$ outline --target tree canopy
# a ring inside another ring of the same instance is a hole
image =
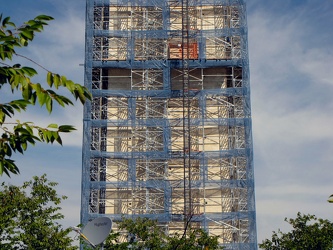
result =
[[[0,187],[0,249],[47,249],[51,250],[72,249],[78,249],[72,246],[72,240],[68,235],[71,229],[63,229],[57,221],[65,217],[58,211],[62,209],[58,206],[67,197],[59,196],[56,192],[55,187],[58,183],[50,182],[44,175],[40,177],[35,176],[31,181],[27,181],[21,186],[7,185],[2,183]]]
[[[0,143],[0,176],[4,173],[10,177],[10,173],[19,174],[19,169],[12,157],[13,153],[17,152],[22,154],[26,151],[29,144],[34,146],[36,142],[54,143],[55,142],[62,144],[61,133],[67,133],[76,129],[70,125],[60,125],[52,123],[45,127],[38,126],[32,121],[24,121],[14,120],[16,112],[26,111],[29,106],[37,104],[44,108],[51,114],[54,102],[63,107],[74,104],[71,99],[57,93],[62,89],[66,90],[74,99],[79,100],[83,103],[88,99],[92,98],[87,88],[66,78],[66,76],[60,75],[45,68],[34,61],[17,52],[17,50],[28,46],[33,40],[37,32],[41,32],[43,29],[53,18],[46,15],[40,15],[30,20],[19,26],[10,21],[10,17],[3,18],[0,14],[0,92],[5,85],[10,86],[14,99],[5,103],[0,103],[0,128],[1,132]],[[24,58],[38,67],[45,73],[45,83],[34,82],[33,78],[38,74],[37,70],[31,67],[25,66],[15,62],[19,58]]]
[[[314,215],[306,214],[308,215],[298,213],[295,219],[289,219],[285,218],[285,221],[289,223],[293,229],[289,232],[285,233],[280,230],[280,228],[277,232],[273,231],[272,239],[267,239],[262,242],[259,246],[260,248],[269,250],[288,249],[294,250],[303,249],[308,249],[325,250],[332,249],[333,245],[333,224],[328,220],[318,218]]]
[[[111,232],[104,244],[104,249],[107,250],[149,249],[170,250],[199,250],[206,249],[204,250],[222,249],[219,245],[218,240],[218,236],[209,236],[208,233],[201,229],[193,229],[189,228],[186,230],[186,234],[177,234],[170,236],[164,231],[163,226],[158,225],[157,221],[142,217],[135,218],[137,219],[123,218],[121,222],[117,222],[118,228],[118,232]]]

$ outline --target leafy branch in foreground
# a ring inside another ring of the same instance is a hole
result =
[[[6,103],[0,103],[0,127],[2,131],[2,135],[0,139],[0,176],[4,173],[10,176],[10,172],[18,175],[19,170],[15,163],[11,158],[13,152],[18,152],[22,154],[26,151],[28,144],[35,145],[36,142],[40,142],[51,143],[55,142],[62,144],[60,133],[66,133],[75,130],[74,126],[51,124],[46,128],[41,127],[31,122],[10,121],[7,124],[5,119],[14,118],[16,112],[25,112],[28,106],[38,104],[43,107],[50,113],[52,113],[54,102],[63,107],[74,104],[69,98],[56,92],[60,87],[68,91],[75,100],[79,99],[82,104],[91,99],[91,95],[87,88],[66,78],[67,77],[52,72],[30,59],[22,55],[16,53],[16,49],[26,47],[34,38],[36,32],[41,32],[46,24],[54,18],[44,15],[40,15],[18,27],[14,23],[10,21],[10,17],[4,18],[0,15],[0,82],[0,89],[5,85],[9,85],[13,94],[20,92],[21,98],[10,101]],[[18,57],[25,58],[46,72],[44,84],[32,81],[32,78],[38,74],[34,68],[10,63],[13,59]]]
[[[59,126],[56,124],[51,124],[46,128],[40,127],[28,122],[22,123],[18,120],[13,129],[14,130],[10,130],[5,127],[0,127],[4,130],[0,139],[0,157],[4,157],[0,159],[0,173],[2,176],[3,172],[9,176],[11,172],[15,174],[19,174],[19,170],[14,161],[10,159],[13,152],[18,152],[22,154],[27,150],[28,144],[35,145],[36,142],[41,142],[52,143],[55,141],[62,145],[62,141],[59,133],[63,132],[67,133],[76,129],[70,125],[63,125]]]

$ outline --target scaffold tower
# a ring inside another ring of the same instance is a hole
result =
[[[109,216],[115,223],[125,216],[133,217],[142,216],[154,219],[170,234],[183,231],[188,224],[193,228],[202,228],[212,235],[218,235],[220,244],[227,249],[257,249],[253,162],[247,29],[245,0],[86,0],[86,28],[85,83],[93,95],[92,101],[84,105],[84,118],[81,223],[86,224],[89,220],[101,216]]]

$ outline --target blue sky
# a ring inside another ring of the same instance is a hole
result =
[[[290,229],[284,221],[284,217],[295,217],[297,212],[310,213],[333,221],[333,206],[325,201],[333,191],[333,174],[331,170],[333,165],[333,52],[332,48],[333,40],[333,2],[326,0],[248,0],[249,53],[250,57],[252,110],[253,126],[258,242],[271,236],[273,230],[280,228],[285,231]],[[79,66],[84,60],[84,33],[85,1],[66,0],[16,0],[12,1],[0,0],[3,16],[12,16],[13,21],[20,22],[41,14],[51,15],[55,18],[43,33],[37,35],[35,42],[23,53],[49,69],[66,75],[77,82],[83,83],[83,68]],[[27,114],[23,114],[20,119],[35,121],[45,125],[54,122],[77,125],[78,131],[64,137],[64,146],[41,145],[32,148],[22,157],[16,158],[20,165],[21,175],[1,179],[15,184],[29,179],[34,175],[46,173],[51,180],[59,182],[58,191],[70,198],[63,204],[63,212],[66,217],[63,223],[66,227],[79,224],[80,207],[81,154],[82,134],[82,108],[78,102],[76,106],[67,110],[59,109],[51,116],[37,108]]]

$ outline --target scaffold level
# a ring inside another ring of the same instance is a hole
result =
[[[87,0],[86,21],[85,85],[92,91],[93,100],[84,106],[84,120],[81,223],[86,224],[89,220],[99,216],[109,216],[116,223],[124,215],[132,218],[142,216],[157,220],[170,235],[183,230],[188,221],[192,228],[202,228],[212,235],[218,235],[220,243],[227,249],[257,249],[254,188],[253,157],[246,13],[245,0]]]

